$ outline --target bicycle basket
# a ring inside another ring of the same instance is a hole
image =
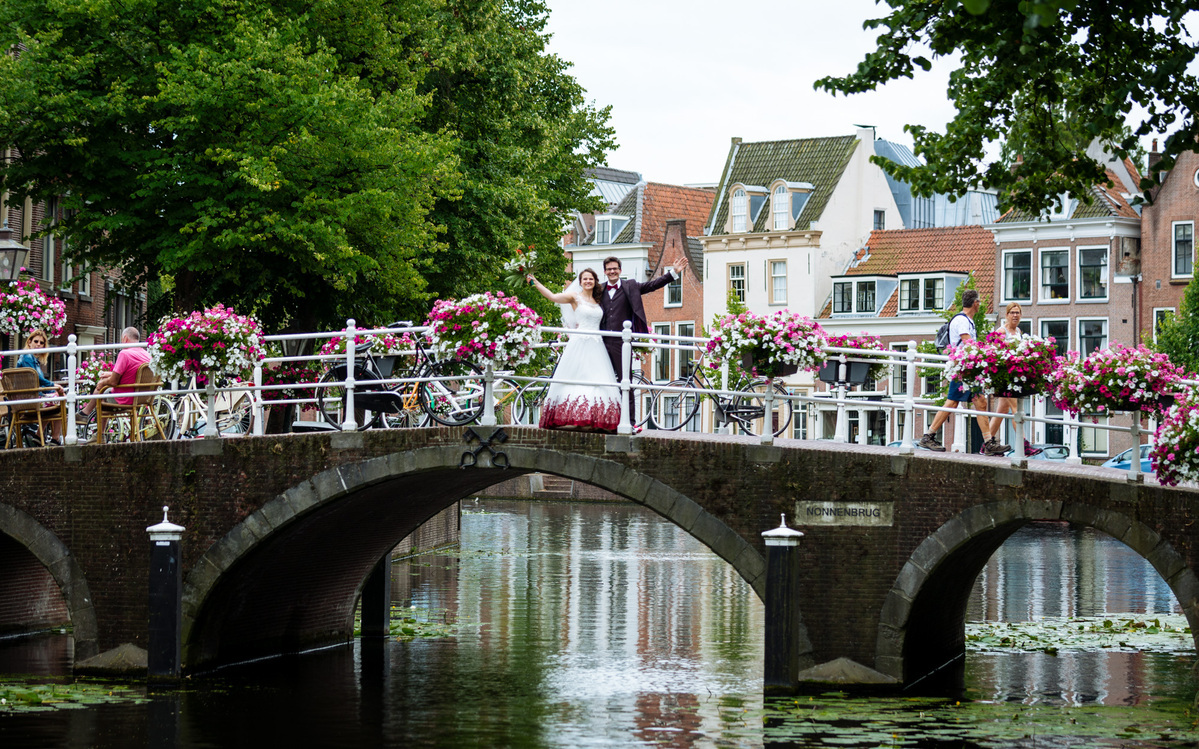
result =
[[[376,361],[377,366],[381,379],[388,379],[392,377],[394,369],[398,356],[393,355],[379,357]]]
[[[380,392],[367,392],[357,393],[355,397],[355,408],[361,408],[377,412],[394,414],[403,412],[403,394],[391,391],[384,391]]]

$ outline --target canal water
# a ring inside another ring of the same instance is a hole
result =
[[[1176,603],[1161,579],[1126,547],[1099,534],[1055,524],[1032,525],[1008,540],[979,577],[969,612],[966,698],[957,701],[893,696],[849,697],[835,692],[764,701],[761,695],[763,605],[729,566],[676,527],[633,505],[477,501],[464,503],[461,549],[394,565],[395,641],[347,646],[254,663],[190,678],[179,691],[149,694],[138,685],[124,693],[119,684],[69,685],[70,637],[65,633],[0,642],[0,696],[56,682],[60,691],[92,689],[69,709],[47,705],[33,712],[0,709],[0,747],[442,746],[579,747],[898,747],[1168,747],[1199,746],[1190,709],[1196,692],[1189,634],[1168,631],[1184,625]]]

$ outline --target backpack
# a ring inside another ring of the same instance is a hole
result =
[[[950,335],[949,329],[952,322],[957,316],[966,316],[961,311],[952,317],[937,330],[935,341],[936,348],[938,353],[944,353],[945,349],[948,348]]]

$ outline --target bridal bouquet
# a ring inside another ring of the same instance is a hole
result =
[[[998,332],[992,332],[982,341],[971,340],[949,349],[949,359],[945,372],[947,379],[959,381],[970,390],[1003,397],[1023,397],[1043,392],[1048,388],[1050,379],[1056,367],[1058,358],[1053,338],[1045,339],[1033,336],[1006,336]]]
[[[527,284],[526,278],[528,274],[536,272],[537,262],[537,253],[530,244],[526,252],[517,247],[516,257],[505,262],[503,268],[505,274],[504,281],[513,291],[518,290]]]
[[[889,355],[879,337],[864,332],[859,335],[843,335],[827,337],[825,345],[829,347],[855,349],[861,353],[846,354],[847,359],[851,360],[872,359],[887,359]],[[867,377],[867,381],[880,379],[886,375],[889,365],[881,362],[871,364]],[[829,354],[828,362],[836,362],[839,358],[840,354]]]
[[[23,278],[9,286],[0,286],[0,333],[12,335],[24,335],[35,329],[42,329],[51,337],[60,336],[66,321],[65,305],[62,300],[46,295],[37,282],[29,278]]]
[[[263,359],[263,350],[260,343],[262,334],[259,324],[252,318],[236,314],[233,310],[219,304],[206,310],[193,312],[184,317],[164,318],[156,331],[147,337],[151,368],[163,379],[187,382],[194,374],[198,386],[205,386],[209,373],[247,378],[255,363]]]
[[[741,361],[744,368],[757,376],[772,378],[793,373],[799,369],[815,370],[828,358],[822,348],[825,344],[826,336],[821,326],[812,320],[781,309],[769,316],[760,316],[748,311],[737,315],[727,315],[715,321],[712,335],[706,347],[707,354],[718,362],[724,360]]]
[[[485,292],[473,295],[461,300],[440,300],[436,302],[426,322],[432,347],[441,356],[463,360],[485,359],[494,362],[499,367],[513,368],[530,361],[535,353],[534,345],[541,340],[542,319],[535,311],[519,302],[516,297],[498,293]]]
[[[1153,352],[1142,346],[1132,349],[1115,343],[1111,348],[1095,351],[1085,359],[1079,359],[1076,354],[1063,359],[1051,376],[1051,398],[1059,408],[1076,413],[1108,413],[1114,411],[1137,411],[1158,412],[1165,411],[1159,399],[1170,392],[1184,375],[1181,368],[1171,363],[1165,354]]]
[[[112,362],[97,354],[93,354],[76,368],[76,388],[78,393],[90,393],[94,392],[99,379],[109,374],[114,366]]]
[[[1150,454],[1154,469],[1161,484],[1172,486],[1184,481],[1199,481],[1199,402],[1185,398],[1169,411],[1158,428]]]

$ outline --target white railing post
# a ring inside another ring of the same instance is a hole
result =
[[[355,381],[354,375],[355,368],[355,319],[347,319],[345,334],[346,338],[346,373],[344,402],[345,412],[342,427],[342,431],[357,431],[357,425],[355,418],[354,393]]]
[[[904,399],[905,421],[901,445],[899,450],[900,454],[913,454],[915,449],[915,425],[916,413],[915,392],[917,387],[916,344],[915,340],[910,340],[906,351],[905,378],[907,386],[906,398]]]
[[[622,336],[621,359],[622,376],[620,386],[620,421],[617,430],[618,434],[632,434],[632,416],[629,412],[629,401],[631,390],[631,371],[632,337],[631,322],[626,320],[623,325]]]
[[[721,363],[721,379],[720,390],[727,393],[729,389],[729,365],[727,359]],[[731,422],[727,418],[718,426],[714,425],[713,433],[727,435],[732,434],[732,427]],[[715,399],[713,403],[718,402]],[[718,396],[722,398],[726,396]],[[714,418],[715,416],[715,408],[714,410]]]
[[[484,373],[484,409],[479,423],[482,426],[495,426],[497,422],[495,415],[494,402],[493,398],[494,390],[494,372],[492,360],[486,362]]]
[[[206,376],[205,392],[206,402],[206,420],[205,427],[202,433],[202,437],[206,439],[211,438],[218,438],[220,434],[216,424],[216,406],[215,402],[216,394],[215,374],[210,370]]]
[[[1063,414],[1064,425],[1063,428],[1065,441],[1068,448],[1068,455],[1065,461],[1068,464],[1078,465],[1082,463],[1082,459],[1078,453],[1078,445],[1080,430],[1080,423],[1072,412],[1066,411]]]
[[[951,452],[962,453],[966,453],[966,433],[968,421],[966,415],[962,414],[959,408],[954,410],[954,439],[951,448]],[[973,408],[973,403],[968,401],[966,408]]]
[[[1140,449],[1141,443],[1140,410],[1131,412],[1132,420],[1131,429],[1132,443],[1132,447],[1130,455],[1130,464],[1127,479],[1130,483],[1142,483],[1145,477],[1141,471]]]
[[[76,372],[77,366],[77,341],[75,333],[68,336],[67,355],[68,384],[66,394],[66,410],[67,414],[63,437],[65,445],[75,445],[78,441],[76,418],[76,406],[78,397]]]
[[[1024,431],[1023,398],[1015,398],[1013,410],[1013,429],[1015,433],[1013,437],[1013,451],[1011,459],[1011,466],[1019,468],[1027,468],[1027,461],[1024,446]]]
[[[253,374],[252,413],[253,429],[254,436],[263,436],[265,433],[262,382],[263,377],[262,362],[258,361],[254,363]]]
[[[774,435],[773,428],[774,402],[773,378],[766,378],[766,391],[764,399],[764,405],[765,409],[763,417],[763,424],[762,433],[760,437],[760,443],[764,445],[773,445]]]
[[[859,429],[856,441],[857,445],[868,445],[868,425],[869,421],[868,414],[873,413],[873,409],[869,410],[860,407],[858,408],[859,418]]]
[[[1149,417],[1147,427],[1146,442],[1150,447],[1151,451],[1155,442],[1156,432],[1158,425],[1158,420],[1156,415]]]

